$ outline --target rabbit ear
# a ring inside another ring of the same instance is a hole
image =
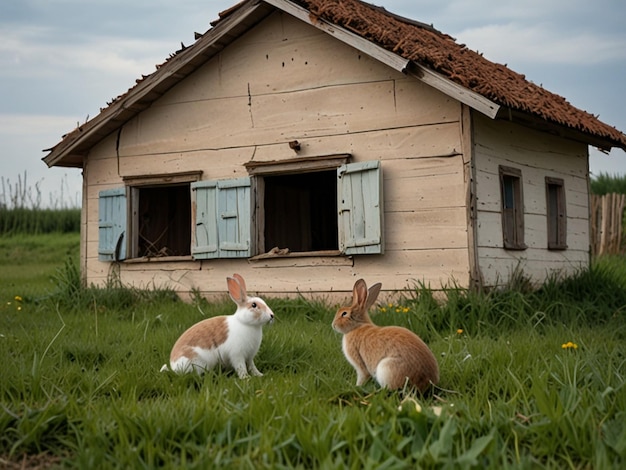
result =
[[[227,282],[229,294],[232,300],[239,306],[243,305],[246,300],[246,295],[245,288],[243,288],[238,280],[230,277],[228,277]]]
[[[352,306],[353,308],[360,307],[364,306],[367,300],[368,294],[366,283],[363,279],[358,279],[353,288],[353,301]]]
[[[238,282],[242,288],[244,297],[247,297],[247,291],[246,284],[244,278],[240,275],[236,273],[232,275]]]
[[[368,292],[367,301],[365,305],[365,309],[366,311],[370,309],[376,301],[380,292],[382,285],[381,283],[376,283],[369,288]]]

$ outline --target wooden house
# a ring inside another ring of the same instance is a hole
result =
[[[126,284],[174,288],[183,295],[195,289],[207,295],[224,293],[226,276],[239,271],[256,291],[270,295],[347,293],[357,278],[382,282],[384,291],[410,289],[419,281],[434,288],[451,284],[467,287],[487,287],[506,282],[517,269],[538,283],[552,272],[567,274],[589,264],[589,184],[588,147],[626,149],[626,135],[502,65],[493,63],[438,30],[358,0],[245,0],[226,11],[191,45],[180,50],[101,110],[100,114],[66,135],[43,159],[49,165],[83,169],[81,272],[86,283],[100,285],[113,275]]]

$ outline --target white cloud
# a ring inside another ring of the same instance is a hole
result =
[[[612,62],[626,59],[626,39],[619,37],[610,37],[589,31],[583,32],[573,30],[567,31],[555,29],[548,24],[534,24],[530,26],[514,23],[488,25],[461,31],[458,35],[457,40],[468,45],[471,49],[483,52],[490,60],[501,63],[540,63],[556,65],[591,65]]]
[[[71,117],[50,115],[0,114],[0,140],[3,144],[0,150],[0,165],[3,185],[0,189],[0,204],[10,204],[15,197],[15,188],[21,183],[28,192],[27,201],[21,201],[33,205],[38,204],[43,207],[76,206],[80,204],[82,181],[80,169],[56,168],[49,169],[41,160],[46,154],[43,149],[51,147],[61,140],[62,134],[72,130],[76,124]]]
[[[168,49],[173,49],[177,46],[157,39],[151,40],[136,38],[89,36],[81,41],[58,43],[58,32],[45,27],[22,26],[9,32],[0,32],[0,76],[29,76],[35,73],[51,77],[62,76],[73,70],[82,73],[104,73],[108,76],[139,76],[154,71],[156,63],[164,62]]]
[[[57,133],[62,131],[66,132],[73,129],[76,124],[71,117],[65,116],[43,115],[15,114],[0,114],[0,135],[5,139],[10,136],[39,135],[47,136],[53,133]],[[58,134],[59,140],[62,135]]]

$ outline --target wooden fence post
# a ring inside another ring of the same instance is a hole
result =
[[[609,193],[602,196],[594,195],[591,196],[591,234],[590,238],[592,255],[617,254],[622,252],[622,239],[623,233],[622,226],[625,204],[626,206],[626,194]]]

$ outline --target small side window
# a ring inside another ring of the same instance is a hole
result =
[[[503,245],[505,249],[514,250],[523,250],[527,248],[524,239],[524,217],[523,196],[521,170],[515,168],[500,166],[499,171],[501,194]]]
[[[558,178],[545,177],[546,191],[547,217],[548,250],[563,250],[567,248],[566,233],[566,229],[567,219],[565,198],[564,181]]]

